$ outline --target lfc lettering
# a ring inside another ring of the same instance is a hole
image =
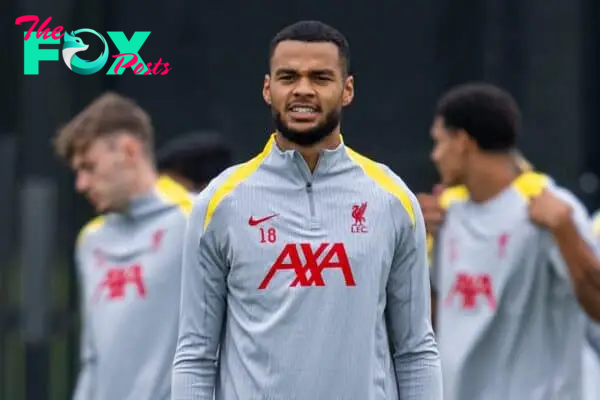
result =
[[[322,243],[314,250],[310,243],[290,243],[285,245],[283,249],[269,270],[258,288],[262,290],[266,289],[270,282],[277,272],[282,271],[294,271],[296,277],[290,282],[290,287],[323,286],[327,286],[321,273],[325,269],[339,269],[344,279],[346,286],[354,286],[356,285],[345,247],[343,243]],[[304,257],[304,263],[301,258],[302,254]]]
[[[360,205],[353,205],[351,214],[354,221],[351,227],[351,233],[367,233],[368,231],[366,224],[366,219],[364,215],[367,209],[367,204],[368,203],[364,202]]]

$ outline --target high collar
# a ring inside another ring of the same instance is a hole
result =
[[[323,149],[319,151],[319,156],[315,170],[311,173],[308,165],[299,151],[295,149],[289,150],[284,150],[279,147],[275,139],[277,133],[272,133],[261,154],[265,156],[269,154],[285,163],[293,163],[297,165],[306,180],[312,180],[315,175],[329,172],[340,161],[346,157],[346,150],[342,135],[340,135],[341,143],[334,149]]]
[[[168,206],[161,195],[163,187],[172,183],[173,181],[168,177],[162,174],[157,180],[151,190],[143,194],[134,197],[130,200],[126,210],[118,214],[121,217],[127,219],[142,219],[147,216],[163,209]]]

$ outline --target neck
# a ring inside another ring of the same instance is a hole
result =
[[[320,152],[323,150],[332,150],[338,147],[341,143],[341,139],[339,127],[338,127],[322,140],[311,146],[301,146],[288,140],[278,132],[275,137],[275,141],[279,148],[285,151],[290,150],[295,150],[299,152],[307,164],[311,172],[314,172],[318,161]]]
[[[146,194],[152,190],[156,184],[158,178],[158,174],[154,167],[148,163],[141,163],[136,174],[136,176],[131,185],[130,198],[134,198],[138,196]]]
[[[478,203],[487,201],[496,196],[511,184],[519,176],[519,171],[514,167],[514,163],[510,156],[504,155],[487,155],[474,163],[475,167],[470,169],[465,185],[469,192],[471,200]]]

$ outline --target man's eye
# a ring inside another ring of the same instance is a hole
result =
[[[82,164],[80,168],[79,169],[86,172],[92,172],[95,168],[95,164]]]

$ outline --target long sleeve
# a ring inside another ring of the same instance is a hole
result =
[[[81,326],[80,343],[80,368],[74,393],[73,400],[90,400],[95,398],[96,357],[97,357],[91,332],[89,313],[86,300],[85,287],[85,275],[82,270],[82,266],[80,261],[80,257],[76,257],[76,267],[79,272],[78,276],[80,291]]]
[[[88,328],[86,327],[84,322],[82,329],[80,349],[80,370],[78,375],[76,387],[74,393],[73,400],[85,400],[94,399],[95,375],[95,356]]]
[[[404,225],[399,227],[402,231],[400,235],[390,272],[387,287],[387,302],[386,315],[392,348],[392,354],[397,380],[400,400],[441,400],[443,396],[440,358],[430,319],[430,288],[425,227],[423,217],[417,202],[413,200],[413,210],[415,214],[415,226],[413,230],[404,220]]]
[[[218,242],[219,228],[214,226],[219,222],[212,219],[204,230],[211,189],[207,188],[197,199],[188,222],[184,241],[179,335],[174,362],[172,385],[172,400],[213,400],[218,361],[217,353],[226,311],[226,287],[227,269],[221,257],[221,248]]]
[[[586,329],[586,338],[589,344],[599,358],[600,358],[600,324],[588,319]]]

